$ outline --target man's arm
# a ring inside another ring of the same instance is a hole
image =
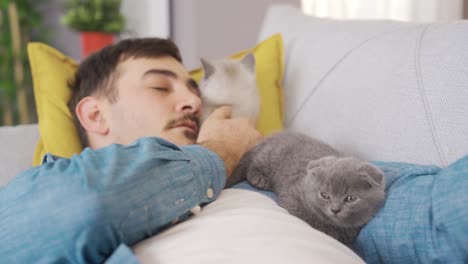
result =
[[[144,138],[129,146],[113,145],[97,150],[85,149],[80,155],[76,155],[69,159],[60,159],[29,170],[17,177],[0,191],[0,256],[3,261],[12,263],[51,262],[95,263],[104,261],[121,244],[132,245],[161,231],[172,222],[187,216],[190,210],[197,205],[213,201],[219,193],[242,155],[252,147],[261,137],[250,121],[240,118],[230,119],[230,107],[220,107],[203,124],[199,137],[199,145],[178,147],[164,140],[155,138]]]
[[[102,262],[122,243],[132,246],[133,244],[159,232],[177,219],[187,217],[190,209],[200,204],[213,201],[225,185],[226,172],[219,156],[200,146],[186,146],[180,148],[166,141],[155,138],[144,138],[129,146],[113,145],[97,150],[88,149],[70,159],[61,159],[30,170],[19,176],[0,191],[0,233],[11,235],[0,236],[0,256],[26,263],[34,262],[44,258],[51,261],[60,258],[68,259],[72,262]]]

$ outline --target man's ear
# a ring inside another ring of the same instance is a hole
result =
[[[81,124],[88,133],[93,133],[101,135],[106,135],[109,133],[109,129],[108,124],[103,114],[103,111],[101,103],[97,98],[91,96],[87,96],[80,101],[75,108],[76,114]]]

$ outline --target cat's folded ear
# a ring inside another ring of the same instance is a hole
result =
[[[364,162],[358,170],[359,175],[363,176],[366,181],[371,185],[369,186],[376,187],[383,186],[384,182],[383,174],[379,169],[372,165]]]
[[[200,58],[201,64],[202,64],[202,68],[204,73],[204,79],[207,79],[214,73],[215,69],[211,62],[203,58]]]
[[[254,54],[250,52],[241,60],[241,63],[247,67],[251,72],[255,73],[255,68],[256,62]]]
[[[307,171],[309,171],[315,168],[320,166],[320,164],[318,160],[311,160],[308,164],[306,168]]]
[[[308,164],[306,170],[308,171],[321,166],[329,162],[330,161],[335,160],[338,158],[334,156],[327,156],[316,160],[311,160]]]

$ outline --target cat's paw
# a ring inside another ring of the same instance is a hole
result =
[[[252,174],[247,176],[247,180],[248,180],[250,184],[257,188],[267,190],[272,190],[272,187],[268,178],[263,175],[259,174]]]

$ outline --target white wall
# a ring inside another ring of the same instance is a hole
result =
[[[43,21],[46,27],[50,32],[50,44],[65,54],[77,60],[81,57],[81,47],[79,35],[77,32],[73,31],[60,23],[60,18],[64,13],[64,0],[50,0],[45,2],[40,6],[41,12],[43,15]]]
[[[121,36],[122,38],[133,37],[159,37],[166,38],[170,37],[170,9],[169,11],[170,0],[123,0],[122,3],[121,9],[127,20],[126,30]]]
[[[172,35],[173,39],[178,45],[181,50],[185,65],[191,69],[199,66],[199,58],[204,57],[208,59],[214,59],[223,57],[244,49],[254,46],[257,42],[257,37],[260,30],[264,15],[269,5],[276,3],[286,3],[300,7],[300,0],[172,0]]]
[[[121,36],[122,38],[131,37],[141,37],[154,36],[166,38],[170,36],[170,28],[169,5],[170,0],[122,0],[122,11],[128,21],[126,30]],[[51,36],[50,44],[65,54],[77,60],[81,58],[81,46],[79,33],[68,28],[60,23],[60,18],[64,13],[64,0],[50,0],[41,6],[41,11],[44,15],[44,22],[47,28],[50,30]]]
[[[407,21],[426,22],[444,21],[457,20],[463,18],[463,2],[467,0],[302,0],[302,6],[305,13],[315,15],[321,17],[325,17],[343,19],[387,19]]]
[[[186,66],[190,68],[198,67],[200,57],[215,58],[224,57],[236,51],[250,47],[255,44],[262,20],[267,7],[273,3],[285,3],[300,6],[302,0],[123,0],[122,11],[127,17],[130,26],[123,37],[153,36],[166,37],[171,36],[181,49]],[[47,4],[43,4],[42,9],[44,16],[44,22],[51,32],[52,37],[51,44],[66,54],[76,59],[80,59],[80,41],[78,33],[67,28],[59,23],[60,17],[63,13],[63,0],[49,0]],[[468,0],[464,0],[465,18],[468,18]],[[172,12],[168,11],[172,5]]]

